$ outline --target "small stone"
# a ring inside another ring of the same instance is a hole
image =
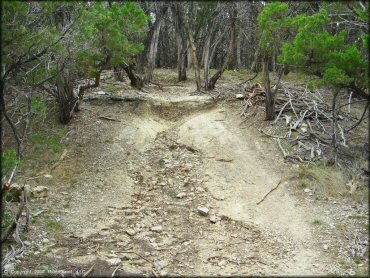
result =
[[[328,250],[328,245],[324,244],[323,247],[324,250]]]
[[[156,267],[160,270],[164,268],[169,265],[168,261],[164,260],[160,260],[162,261],[157,261],[154,263]]]
[[[151,227],[150,230],[156,232],[161,232],[162,230],[162,226],[153,226],[155,227]]]
[[[186,193],[182,192],[176,195],[176,197],[180,199],[181,199],[186,196]]]
[[[308,193],[312,191],[308,188],[307,188],[303,190],[305,191],[303,192]]]
[[[120,258],[111,258],[113,259],[109,259],[105,261],[111,266],[116,266],[120,264],[122,263],[120,262],[122,262]]]
[[[43,238],[45,239],[42,239],[42,243],[46,244],[50,242],[47,238]]]
[[[242,94],[236,94],[235,98],[236,96],[236,99],[244,99],[244,95]]]
[[[166,276],[168,273],[166,271],[162,270],[161,270],[159,274],[161,277]]]
[[[216,223],[220,221],[222,219],[214,215],[213,215],[211,216],[210,217],[210,222],[212,223]]]
[[[9,274],[15,271],[15,263],[8,263],[10,264],[6,264],[4,267],[4,273],[5,271],[8,275]]]
[[[136,233],[137,232],[133,229],[127,229],[125,232],[130,236],[134,236]]]
[[[52,175],[48,174],[45,174],[44,177],[47,178],[52,178]]]
[[[48,188],[44,186],[38,186],[34,187],[31,191],[31,196],[38,198],[46,197],[48,194]]]
[[[203,216],[207,216],[209,212],[209,209],[206,207],[198,207],[197,210],[199,214]]]
[[[32,244],[28,241],[24,241],[23,243],[27,246],[30,246]]]

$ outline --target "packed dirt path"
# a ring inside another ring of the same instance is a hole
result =
[[[212,95],[190,95],[190,88],[173,87],[171,92],[147,93],[132,91],[110,94],[101,91],[90,94],[74,121],[67,139],[68,153],[66,157],[47,180],[50,189],[44,205],[40,205],[41,213],[47,212],[49,218],[57,219],[60,228],[39,233],[38,238],[43,247],[34,253],[43,258],[38,260],[27,258],[21,263],[31,268],[40,268],[41,262],[52,262],[53,272],[62,270],[82,274],[91,268],[90,275],[156,275],[324,275],[337,271],[329,256],[324,255],[315,235],[312,223],[314,215],[291,191],[289,175],[290,166],[284,163],[277,148],[253,128],[243,124],[238,112],[239,102],[216,103]],[[262,198],[277,185],[279,186],[261,202]]]

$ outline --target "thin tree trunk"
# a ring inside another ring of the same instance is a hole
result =
[[[207,87],[208,90],[214,89],[217,81],[221,76],[224,71],[225,71],[231,60],[233,56],[234,43],[235,39],[235,27],[237,16],[237,11],[235,3],[233,3],[233,11],[231,19],[231,35],[229,47],[227,55],[222,66],[212,77],[209,81]]]
[[[191,51],[188,51],[187,54],[187,68],[190,69],[193,67],[193,64],[192,51],[190,50],[191,46],[190,42],[189,44],[188,42],[188,49]]]
[[[191,50],[193,61],[195,75],[195,79],[197,88],[197,92],[201,90],[201,84],[200,71],[197,54],[197,48],[194,40],[192,26],[191,22],[193,15],[193,2],[190,2],[190,13],[187,17],[185,21],[185,27],[187,31],[188,35],[189,43],[191,47]]]
[[[187,41],[186,34],[184,28],[184,17],[181,5],[178,3],[176,3],[172,10],[175,15],[176,19],[175,20],[176,38],[177,44],[177,65],[178,77],[178,81],[183,81],[187,79],[186,70],[186,65],[187,45]]]
[[[269,121],[274,120],[275,116],[275,109],[274,111],[275,105],[275,98],[270,86],[269,67],[269,56],[266,52],[264,55],[263,64],[263,75],[264,79],[265,95],[265,99],[266,115],[265,120]]]
[[[156,15],[156,20],[153,27],[153,35],[150,42],[148,55],[146,78],[146,82],[148,82],[152,81],[153,77],[153,73],[155,66],[156,59],[158,46],[159,36],[162,20],[164,15],[167,10],[167,6],[164,6]]]
[[[337,142],[337,98],[339,91],[340,90],[336,89],[333,95],[332,108],[332,115],[333,119],[332,124],[332,143],[334,151],[334,158],[336,164],[337,162],[337,147],[338,149]]]
[[[206,91],[208,88],[209,79],[210,71],[210,61],[211,63],[210,56],[210,51],[211,35],[208,35],[205,43],[204,50],[205,48],[204,57],[204,75],[205,85]]]
[[[242,29],[239,22],[238,27],[236,41],[236,69],[239,70],[241,69],[241,43],[242,33]]]
[[[256,72],[256,73],[259,72],[260,66],[259,67],[260,63],[260,49],[257,45],[257,48],[255,52],[253,61],[251,67],[251,71]]]
[[[197,49],[194,40],[191,30],[189,30],[189,40],[191,45],[192,51],[192,55],[194,67],[196,84],[197,88],[197,92],[201,90],[201,85],[200,70],[198,62],[197,53]]]

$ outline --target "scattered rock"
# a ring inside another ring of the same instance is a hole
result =
[[[324,250],[328,250],[328,245],[324,244],[323,247]]]
[[[212,223],[216,223],[220,221],[221,219],[222,218],[215,216],[217,215],[211,215],[210,218],[210,222]]]
[[[156,232],[161,232],[162,230],[162,226],[153,226],[155,227],[151,227],[150,230]]]
[[[125,231],[128,235],[133,236],[137,233],[136,232],[134,229],[128,229]]]
[[[176,197],[180,199],[181,199],[186,196],[186,193],[182,192],[176,195]]]
[[[199,214],[203,216],[207,216],[209,212],[209,209],[206,207],[198,207],[197,210]]]
[[[236,94],[235,98],[236,96],[236,99],[244,99],[244,95],[242,94]]]
[[[49,239],[45,238],[43,238],[42,241],[42,243],[46,244],[50,242]]]
[[[48,174],[45,174],[44,177],[47,178],[52,178],[52,175]]]
[[[312,191],[308,188],[307,188],[303,190],[305,191],[303,192],[308,193]]]
[[[169,262],[165,260],[160,260],[162,261],[157,261],[154,263],[156,267],[160,270],[166,267],[167,265],[168,267]]]
[[[31,196],[38,198],[47,197],[48,193],[48,188],[45,186],[38,186],[34,187],[31,191]]]
[[[122,263],[120,262],[122,262],[120,258],[114,258],[110,259],[107,259],[106,262],[111,266],[116,266],[120,264]]]
[[[9,274],[15,271],[15,263],[8,263],[10,264],[6,264],[4,267],[4,272],[8,274]]]

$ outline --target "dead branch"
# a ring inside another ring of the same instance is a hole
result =
[[[95,264],[93,264],[83,275],[82,277],[87,277],[93,270],[95,266]]]
[[[98,118],[110,121],[120,122],[122,121],[114,118],[113,118],[105,116],[98,116]]]
[[[283,180],[279,180],[279,181],[275,187],[273,188],[268,192],[267,192],[261,200],[257,202],[257,206],[258,205],[263,202],[266,198],[272,191],[276,190],[282,181]]]

